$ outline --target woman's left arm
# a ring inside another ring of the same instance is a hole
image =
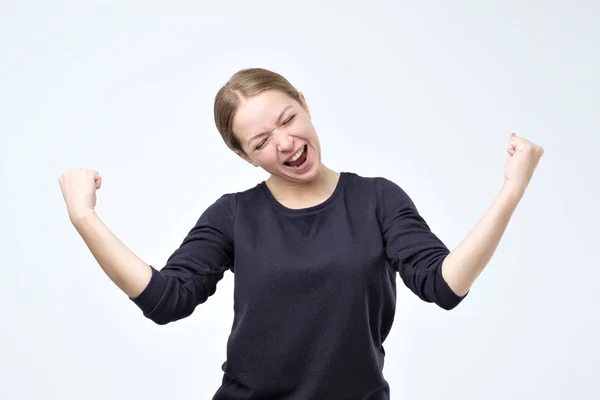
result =
[[[543,148],[525,139],[518,137],[513,133],[510,138],[507,150],[509,157],[505,169],[505,179],[503,187],[491,206],[461,243],[444,260],[442,266],[442,276],[452,290],[459,296],[464,296],[470,289],[476,279],[491,259],[507,227],[511,217],[521,199],[544,152]]]

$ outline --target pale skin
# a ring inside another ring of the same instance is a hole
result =
[[[279,91],[267,91],[248,98],[241,98],[242,104],[233,120],[233,128],[243,147],[243,151],[236,151],[237,155],[252,165],[261,168],[270,174],[267,185],[276,199],[289,208],[305,208],[319,203],[330,197],[338,181],[339,174],[325,166],[321,159],[321,151],[319,139],[311,119],[311,114],[304,95],[300,93],[300,103]],[[306,144],[308,156],[306,167],[300,173],[285,166],[284,161],[290,158]]]
[[[276,199],[286,206],[292,208],[304,208],[319,203],[330,196],[336,185],[339,173],[327,168],[322,162],[319,142],[304,95],[299,103],[279,92],[268,91],[244,100],[234,119],[234,129],[245,151],[236,153],[254,166],[262,168],[270,174],[267,184]],[[523,195],[544,152],[543,148],[512,133],[506,150],[508,154],[501,190],[490,207],[464,239],[445,259],[442,266],[443,277],[454,292],[461,296],[468,292],[493,255],[504,233],[512,215]],[[114,235],[95,212],[96,192],[102,185],[102,179],[98,171],[86,168],[76,168],[62,172],[59,182],[70,220],[107,276],[128,296],[136,297],[145,289],[151,277],[151,268]],[[283,164],[303,146],[308,149],[307,164],[302,173],[298,173]]]
[[[457,295],[462,296],[466,294],[492,257],[507,227],[511,217],[521,199],[544,152],[543,148],[523,138],[518,137],[513,133],[510,138],[507,149],[508,157],[504,174],[504,183],[499,193],[487,211],[463,240],[445,259],[442,266],[442,275],[450,287]]]

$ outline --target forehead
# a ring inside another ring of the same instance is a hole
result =
[[[282,92],[269,90],[247,98],[243,99],[234,116],[233,123],[233,129],[242,141],[249,138],[253,135],[263,132],[263,131],[273,129],[282,110],[288,106],[295,106],[297,102]]]

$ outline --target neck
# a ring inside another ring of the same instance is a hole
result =
[[[318,174],[314,179],[309,182],[293,182],[273,175],[265,182],[276,199],[284,201],[289,198],[293,198],[297,200],[308,199],[321,196],[329,196],[337,184],[339,173],[330,169],[323,164],[321,164]]]

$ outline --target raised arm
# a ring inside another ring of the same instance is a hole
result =
[[[169,258],[165,266],[159,271],[139,258],[123,243],[119,240],[99,218],[94,210],[96,203],[96,190],[101,188],[102,180],[97,171],[86,169],[73,169],[62,174],[59,181],[67,207],[69,218],[102,269],[113,282],[142,310],[145,316],[159,324],[165,324],[185,317],[191,314],[197,305],[203,302],[215,292],[217,283],[222,278],[225,271],[231,267],[233,254],[233,219],[235,215],[235,196],[231,195],[224,196],[208,208],[201,216],[179,247]]]
[[[70,220],[100,266],[109,278],[124,292],[131,297],[139,295],[151,279],[151,267],[138,257],[110,231],[95,212],[96,200],[96,190],[101,189],[102,179],[96,170],[77,168],[64,172],[59,178],[59,182]]]
[[[384,242],[387,259],[391,267],[398,272],[406,286],[421,299],[427,302],[434,303],[443,309],[450,310],[457,306],[465,296],[460,296],[454,292],[442,276],[442,263],[450,251],[446,246],[432,231],[424,219],[420,214],[412,200],[404,190],[396,184],[384,178],[378,178],[378,218]]]
[[[444,261],[442,269],[443,276],[453,290],[459,295],[463,295],[468,292],[476,279],[487,265],[493,256],[514,212],[520,201],[544,152],[543,148],[513,134],[512,134],[507,148],[508,158],[505,169],[505,180],[500,192],[490,207],[460,244],[451,253]]]
[[[229,194],[223,196],[206,209],[186,236],[181,244],[168,259],[166,264],[160,271],[152,267],[152,276],[148,285],[139,296],[130,299],[145,313],[143,314],[160,325],[183,318],[191,314],[197,305],[202,303],[215,293],[217,284],[223,277],[225,272],[233,267],[233,227],[237,204],[235,194]]]
[[[152,274],[151,267],[142,260],[114,235],[95,212],[90,212],[75,218],[72,222],[75,228],[102,269],[111,280],[126,294],[130,297],[137,297],[149,283]]]
[[[513,134],[510,138],[507,152],[509,156],[505,169],[505,180],[502,189],[492,205],[456,249],[451,252],[430,229],[407,194],[395,184],[384,179],[380,179],[380,208],[379,217],[389,262],[400,274],[406,285],[423,300],[435,303],[445,309],[451,309],[457,306],[467,295],[474,282],[491,259],[503,235],[513,213],[523,195],[544,152],[543,148]]]

